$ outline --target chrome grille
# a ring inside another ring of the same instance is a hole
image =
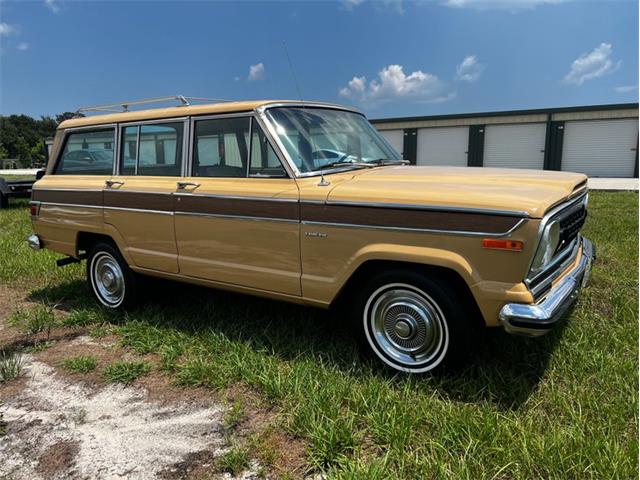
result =
[[[556,220],[560,222],[560,240],[553,259],[543,270],[525,279],[525,283],[533,294],[535,301],[539,300],[549,291],[554,280],[576,259],[579,249],[579,234],[586,220],[587,212],[584,195],[569,202],[564,206],[559,207],[546,218],[546,222]]]
[[[577,237],[585,222],[587,217],[587,210],[582,202],[577,209],[570,211],[567,215],[560,219],[560,241],[556,253],[561,251]]]

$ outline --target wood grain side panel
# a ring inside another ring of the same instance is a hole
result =
[[[258,199],[235,199],[198,196],[181,195],[176,197],[176,211],[178,212],[220,215],[255,217],[291,220],[297,221],[299,218],[299,206],[298,202],[279,201],[274,201]]]
[[[69,190],[50,190],[36,189],[32,191],[32,200],[36,201],[52,203],[97,206],[102,206],[103,198],[103,191]]]
[[[365,226],[438,230],[498,234],[507,232],[519,222],[520,218],[516,217],[460,212],[431,211],[427,210],[377,207],[334,205],[307,203],[301,203],[301,221],[358,225]]]

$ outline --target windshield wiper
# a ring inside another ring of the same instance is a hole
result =
[[[378,165],[367,162],[349,162],[337,161],[339,162],[334,162],[326,164],[320,167],[319,170],[324,170],[330,168],[336,168],[344,166],[351,166],[363,168],[371,168]]]
[[[384,158],[380,158],[380,159],[373,160],[366,163],[372,164],[376,166],[397,165],[406,165],[410,163],[408,160],[392,160]]]

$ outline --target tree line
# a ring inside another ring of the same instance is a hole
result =
[[[55,131],[59,123],[74,116],[74,112],[65,112],[54,117],[42,116],[38,120],[27,115],[0,115],[0,159],[15,159],[20,167],[43,167],[47,159],[45,139],[55,136]]]

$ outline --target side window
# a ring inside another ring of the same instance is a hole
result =
[[[126,127],[122,130],[121,175],[159,176],[181,176],[183,133],[183,122],[175,122],[174,123],[143,125]]]
[[[113,169],[114,151],[110,147],[114,144],[115,128],[103,129],[72,133],[67,137],[64,149],[56,167],[54,174],[69,175],[111,175]]]
[[[287,175],[279,159],[261,128],[256,121],[252,121],[252,128],[251,156],[250,171],[250,176],[267,177],[286,177]]]
[[[246,177],[247,157],[250,121],[248,116],[238,118],[226,118],[195,121],[193,153],[193,176],[208,177]]]

